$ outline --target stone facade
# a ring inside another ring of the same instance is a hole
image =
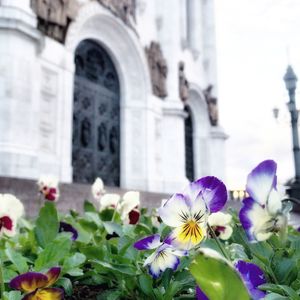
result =
[[[120,188],[170,193],[179,189],[186,183],[185,164],[184,122],[186,115],[183,105],[188,105],[192,111],[193,127],[194,166],[196,178],[211,174],[225,179],[224,144],[226,137],[218,119],[217,107],[216,55],[213,1],[201,0],[138,0],[134,1],[84,0],[71,1],[65,0],[46,1],[32,0],[0,0],[0,45],[0,77],[0,176],[36,179],[41,174],[50,173],[59,177],[62,182],[73,182],[72,153],[74,79],[76,67],[75,56],[76,49],[82,41],[89,40],[99,44],[109,55],[118,75],[120,87],[119,111],[120,115]],[[156,57],[150,50],[155,48]],[[184,65],[184,72],[179,69]],[[211,86],[208,94],[207,86]]]

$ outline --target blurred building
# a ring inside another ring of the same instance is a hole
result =
[[[110,186],[160,192],[173,192],[190,180],[210,174],[224,178],[224,143],[226,136],[219,124],[218,116],[214,11],[213,0],[12,0],[0,0],[0,176],[36,179],[41,174],[55,174],[64,182],[91,183],[98,175]]]

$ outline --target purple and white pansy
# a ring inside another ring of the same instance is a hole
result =
[[[156,234],[144,238],[136,242],[133,246],[138,250],[151,250],[156,249],[144,262],[144,266],[149,266],[149,272],[153,278],[158,278],[162,272],[169,268],[175,271],[180,263],[180,257],[187,255],[186,251],[179,250],[173,247],[168,238],[161,242],[160,234]]]
[[[265,160],[258,165],[248,176],[246,190],[250,197],[243,200],[243,206],[239,213],[239,217],[242,225],[246,232],[248,239],[253,242],[267,240],[272,234],[280,225],[286,216],[282,213],[283,209],[282,202],[276,187],[277,181],[276,173],[277,165],[273,160]]]
[[[207,234],[207,222],[209,214],[220,211],[224,206],[227,200],[227,191],[225,185],[218,178],[211,176],[206,176],[189,184],[185,190],[181,193],[174,194],[169,200],[165,202],[163,206],[159,208],[158,213],[164,223],[174,229],[171,235],[173,244],[182,249],[188,250],[199,244]]]

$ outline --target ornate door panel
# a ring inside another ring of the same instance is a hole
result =
[[[185,120],[185,155],[186,159],[185,160],[186,170],[186,174],[187,178],[191,181],[195,181],[194,168],[194,159],[193,138],[193,125],[191,111],[189,107],[185,105],[185,111],[188,115],[186,119]]]
[[[73,151],[72,155],[73,177],[73,182],[92,183],[96,177],[101,177],[106,185],[111,186],[119,186],[120,182],[120,104],[120,93],[118,77],[114,66],[110,58],[104,49],[97,43],[87,40],[80,43],[76,51],[75,57],[76,69],[74,88],[73,131]]]

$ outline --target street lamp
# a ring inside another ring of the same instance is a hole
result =
[[[294,159],[295,173],[295,178],[289,183],[289,187],[287,190],[288,195],[292,198],[300,199],[300,150],[299,146],[298,123],[298,112],[296,107],[295,96],[296,85],[297,81],[297,77],[293,70],[291,66],[288,66],[284,79],[283,77],[289,96],[289,101],[287,104],[291,117],[292,132],[293,148]],[[296,209],[300,209],[300,207]]]

